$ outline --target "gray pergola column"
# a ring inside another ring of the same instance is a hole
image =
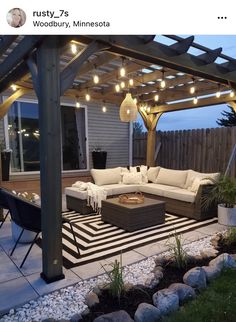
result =
[[[42,278],[48,283],[64,278],[62,267],[62,237],[61,196],[61,123],[60,100],[60,80],[59,59],[58,36],[50,36],[45,39],[38,51],[38,87],[40,139],[40,173],[42,221],[42,254],[43,270],[41,274]]]

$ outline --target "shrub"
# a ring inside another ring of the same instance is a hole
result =
[[[188,256],[186,251],[184,250],[183,245],[182,237],[179,233],[179,236],[176,232],[169,236],[169,238],[173,237],[174,238],[174,242],[171,243],[168,239],[167,244],[167,245],[170,249],[170,251],[173,257],[174,261],[174,262],[179,269],[181,269],[186,268],[187,264],[187,260]]]

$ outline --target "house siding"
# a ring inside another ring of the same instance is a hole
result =
[[[129,163],[129,123],[125,123],[120,121],[119,114],[119,107],[112,105],[107,105],[107,112],[103,113],[101,109],[101,105],[95,104],[97,105],[92,104],[87,107],[88,117],[88,128],[89,158],[90,168],[93,168],[92,161],[92,151],[96,148],[100,148],[103,150],[107,151],[107,168],[119,166],[127,166]]]
[[[103,113],[101,109],[101,104],[97,104],[92,102],[90,104],[86,104],[87,106],[87,118],[88,122],[87,126],[88,140],[88,145],[89,149],[88,153],[89,161],[89,168],[93,168],[92,159],[92,152],[95,148],[99,147],[103,150],[107,151],[107,162],[106,167],[109,168],[119,166],[125,166],[129,165],[129,123],[125,123],[120,121],[119,114],[119,107],[112,105],[107,105],[107,112]],[[0,140],[4,139],[4,127],[3,120],[0,120]],[[66,98],[62,98],[61,104],[74,104],[76,101]],[[28,96],[25,98],[36,99],[32,96]]]

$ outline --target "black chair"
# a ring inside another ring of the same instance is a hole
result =
[[[42,230],[41,227],[41,207],[33,203],[23,199],[12,193],[4,190],[0,193],[2,193],[7,201],[11,216],[12,220],[19,226],[22,228],[22,229],[10,254],[11,257],[15,250],[17,245],[19,242],[24,230],[28,230],[36,233],[35,237],[32,242],[20,266],[20,269],[24,265],[25,261],[29,254],[34,244]],[[73,236],[74,242],[77,248],[78,254],[80,253],[71,221],[66,218],[62,216],[62,224],[69,223],[71,231]]]
[[[7,200],[5,200],[5,196],[1,193],[2,189],[1,187],[0,190],[0,208],[4,210],[5,208],[7,211],[5,215],[1,221],[0,228],[1,228],[4,223],[5,222],[7,218],[10,213],[8,206]]]

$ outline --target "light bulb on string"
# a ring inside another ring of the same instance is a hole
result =
[[[196,97],[194,97],[193,102],[195,105],[198,103],[198,98]]]
[[[71,46],[71,52],[74,54],[78,53],[77,52],[77,48],[76,44],[72,43]]]
[[[123,80],[120,85],[122,89],[125,88],[125,82]]]
[[[131,77],[131,79],[129,79],[129,85],[132,86],[134,85],[134,81]]]
[[[104,104],[102,107],[102,111],[104,114],[107,110],[106,106]]]
[[[154,96],[154,101],[158,102],[157,101],[159,100],[159,96],[160,95],[156,94]]]
[[[161,88],[165,88],[166,84],[164,76],[164,69],[162,72],[162,79],[160,84]]]
[[[86,101],[90,101],[91,98],[89,93],[87,92],[85,96]]]
[[[93,82],[96,84],[100,83],[99,82],[99,77],[96,73],[93,77]]]
[[[234,97],[235,96],[235,92],[232,90],[231,89],[230,96],[230,97]]]
[[[137,98],[134,98],[135,105],[136,104],[137,104],[138,101]]]
[[[218,84],[218,91],[216,93],[216,98],[220,98],[221,94],[220,88],[220,84]]]
[[[118,84],[116,84],[115,87],[116,92],[119,92],[120,90],[120,85]]]
[[[122,58],[122,65],[120,69],[120,76],[123,77],[126,75],[126,71],[124,65],[124,58]]]
[[[13,91],[16,91],[17,90],[17,86],[14,84],[12,84],[11,87]]]

